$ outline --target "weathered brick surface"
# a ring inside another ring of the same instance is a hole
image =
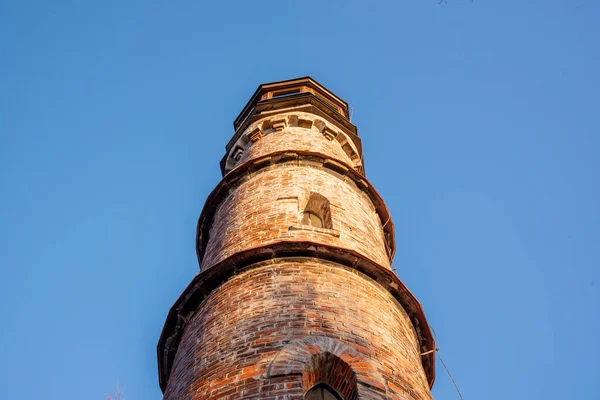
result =
[[[324,380],[349,399],[431,399],[429,388],[421,363],[417,337],[410,320],[400,305],[383,287],[356,271],[338,264],[312,259],[283,259],[274,264],[252,266],[223,284],[206,298],[190,318],[179,345],[165,393],[164,400],[233,399],[301,399],[311,385]]]
[[[218,208],[210,231],[210,236],[201,269],[205,270],[221,260],[235,253],[246,249],[283,241],[309,241],[349,249],[359,253],[381,265],[389,268],[388,252],[385,245],[381,221],[369,197],[357,187],[353,181],[333,172],[308,164],[297,165],[276,165],[256,171],[242,179]],[[311,192],[318,192],[330,201],[331,217],[334,229],[312,229],[301,224],[301,214]]]

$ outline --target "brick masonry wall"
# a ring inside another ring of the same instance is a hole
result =
[[[307,164],[294,165],[289,163],[270,166],[245,176],[222,202],[218,208],[213,221],[201,270],[205,270],[234,253],[247,249],[284,241],[309,241],[343,248],[355,251],[383,266],[389,268],[389,260],[384,238],[382,223],[369,197],[350,180],[335,172]],[[311,191],[319,193],[329,199],[333,229],[324,229],[312,228],[301,224],[301,216]]]
[[[302,399],[306,390],[320,378],[314,367],[332,360],[328,367],[346,378],[328,382],[349,398],[418,400],[432,399],[421,363],[417,338],[410,320],[402,308],[384,288],[359,272],[335,263],[303,258],[286,258],[269,265],[254,265],[235,276],[212,292],[189,318],[178,349],[164,396],[164,400],[235,399]]]

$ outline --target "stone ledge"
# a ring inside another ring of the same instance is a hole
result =
[[[320,228],[307,225],[299,224],[294,224],[290,226],[289,226],[288,230],[291,231],[310,231],[318,233],[330,235],[336,237],[340,237],[340,231],[334,229]]]

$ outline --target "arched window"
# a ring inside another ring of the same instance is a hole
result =
[[[317,214],[313,212],[309,211],[304,211],[302,219],[302,224],[307,225],[314,226],[312,227],[322,228],[324,227],[322,218]]]
[[[305,400],[343,400],[343,398],[336,393],[333,389],[324,383],[320,383],[312,388],[307,392],[305,396]]]
[[[302,224],[320,228],[333,229],[329,199],[315,192],[310,192],[308,199],[302,214]]]

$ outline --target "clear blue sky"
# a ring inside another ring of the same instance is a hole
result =
[[[397,272],[419,299],[439,336],[442,353],[467,400],[524,399],[600,399],[598,360],[600,329],[600,121],[600,2],[589,0],[450,0],[444,5],[435,0],[388,1],[291,1],[221,2],[147,1],[0,1],[0,301],[2,357],[0,379],[3,399],[101,399],[119,380],[128,400],[160,399],[155,349],[168,309],[198,270],[194,247],[195,225],[206,197],[220,179],[218,163],[232,133],[232,122],[259,83],[310,75],[352,104],[364,147],[367,176],[386,200],[397,228]],[[433,394],[438,399],[459,399],[439,362]]]

